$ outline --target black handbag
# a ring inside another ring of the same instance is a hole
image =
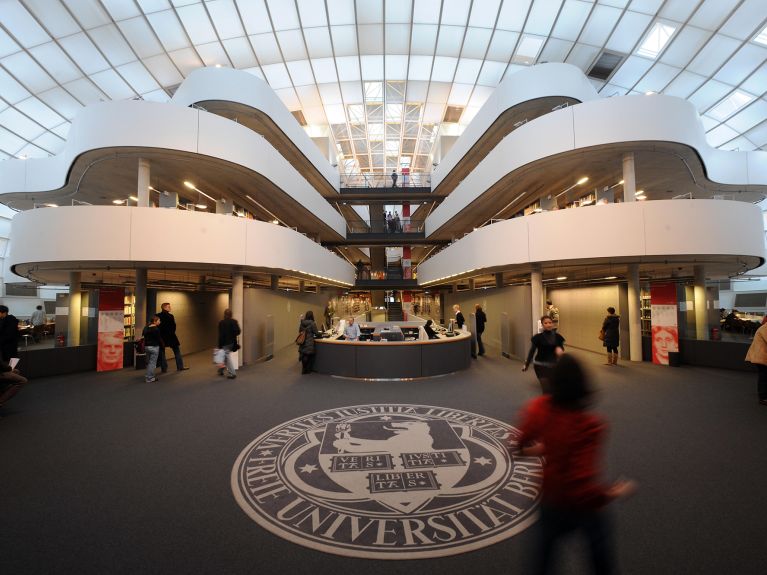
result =
[[[232,345],[231,347],[231,351],[234,352],[238,351],[240,348],[239,342],[236,338],[235,341]]]

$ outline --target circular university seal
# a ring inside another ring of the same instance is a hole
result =
[[[519,533],[534,521],[533,513],[541,492],[542,464],[538,457],[510,457],[506,448],[507,437],[517,438],[519,431],[497,420],[452,408],[402,404],[374,404],[331,409],[297,418],[263,433],[241,452],[232,470],[231,483],[236,502],[256,522],[276,535],[313,549],[348,556],[387,559],[413,559],[458,554],[498,542]]]

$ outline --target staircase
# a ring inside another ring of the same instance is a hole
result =
[[[401,264],[399,260],[395,263],[391,264],[387,264],[386,271],[386,279],[390,279],[399,280],[403,279],[402,270]]]
[[[387,321],[403,321],[404,319],[401,302],[389,302],[387,309]]]

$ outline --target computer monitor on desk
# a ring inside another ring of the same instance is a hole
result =
[[[404,341],[404,336],[401,330],[382,330],[380,333],[381,340],[392,341]]]

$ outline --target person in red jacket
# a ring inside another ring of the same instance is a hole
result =
[[[612,500],[630,495],[636,490],[636,482],[624,480],[605,485],[600,478],[600,459],[607,428],[606,423],[589,409],[593,393],[586,372],[577,360],[569,355],[565,354],[560,357],[552,373],[550,394],[540,396],[526,405],[522,413],[520,430],[521,434],[512,449],[520,449],[522,456],[545,456],[540,517],[541,537],[536,574],[551,573],[557,543],[570,532],[582,532],[588,539],[594,572],[600,574],[612,573],[614,568],[608,525],[602,508]]]

